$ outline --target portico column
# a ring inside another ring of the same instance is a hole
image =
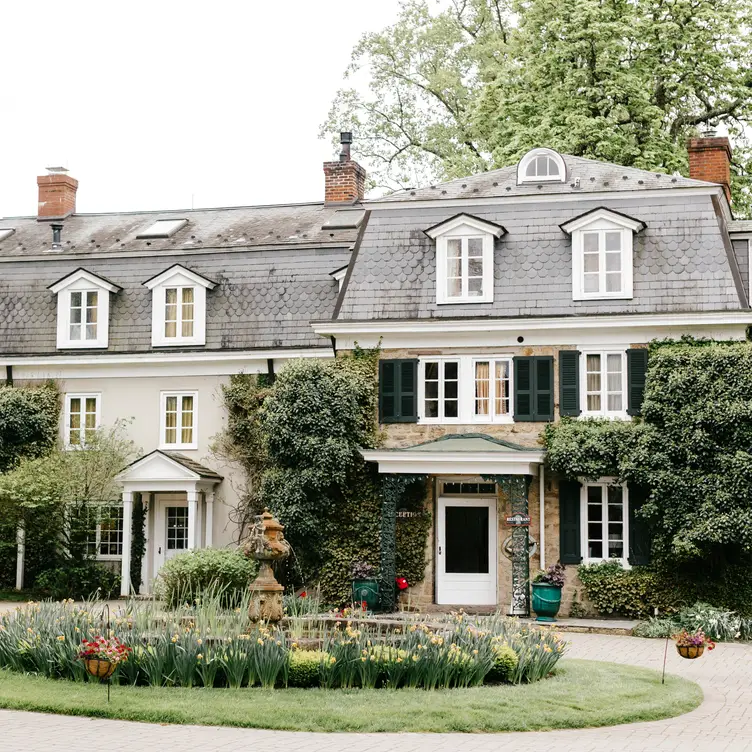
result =
[[[192,550],[196,548],[197,544],[196,531],[197,533],[197,520],[198,492],[196,489],[187,492],[188,514],[188,537],[187,546],[188,550]]]
[[[18,524],[16,537],[17,547],[16,578],[16,590],[23,590],[24,584],[25,560],[25,523],[22,519]]]
[[[208,548],[212,547],[213,543],[213,518],[214,496],[214,491],[207,491],[205,499],[206,500],[205,529],[205,546]]]
[[[121,597],[126,597],[130,594],[131,584],[130,575],[132,531],[133,493],[130,491],[123,491],[122,495],[123,507],[123,545],[121,565]]]

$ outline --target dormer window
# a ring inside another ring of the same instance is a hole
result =
[[[561,155],[552,149],[540,148],[531,151],[524,155],[518,164],[517,179],[518,184],[530,182],[566,182],[566,166]]]
[[[633,295],[633,235],[646,227],[640,220],[600,207],[577,217],[561,225],[561,229],[572,238],[572,262],[573,300],[606,299],[631,299]]]
[[[494,240],[507,232],[502,226],[467,214],[459,214],[424,231],[426,235],[436,241],[437,285],[437,304],[468,303],[493,302],[494,268]]]
[[[119,292],[121,288],[104,278],[82,269],[78,269],[47,288],[57,295],[57,349],[88,348],[106,348],[108,344],[109,295]]]
[[[142,283],[152,291],[152,346],[167,346],[205,345],[206,303],[206,291],[214,288],[216,283],[180,265],[176,265],[159,275]]]

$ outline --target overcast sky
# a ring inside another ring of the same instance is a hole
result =
[[[77,211],[94,212],[198,207],[323,200],[322,161],[333,157],[332,146],[317,137],[335,92],[342,84],[351,49],[364,31],[377,30],[397,19],[398,0],[294,0],[272,2],[256,0],[85,2],[4,0],[2,12],[3,33],[0,48],[0,89],[2,93],[0,216],[36,215],[37,193],[36,178],[48,166],[65,165],[79,182]]]

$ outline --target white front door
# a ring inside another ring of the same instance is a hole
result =
[[[163,564],[173,556],[186,550],[188,545],[188,509],[185,494],[173,493],[155,494],[155,506],[153,546],[154,558],[153,576],[156,577]]]
[[[463,498],[440,497],[438,503],[437,567],[437,603],[459,605],[495,605],[497,601],[497,535],[496,498]]]

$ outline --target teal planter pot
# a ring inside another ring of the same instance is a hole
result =
[[[532,607],[537,616],[536,621],[543,622],[554,622],[560,607],[561,601],[561,588],[547,583],[532,583]]]
[[[353,580],[352,584],[353,602],[358,608],[364,601],[369,611],[374,611],[378,608],[379,600],[379,585],[377,580],[366,579],[364,580]]]

